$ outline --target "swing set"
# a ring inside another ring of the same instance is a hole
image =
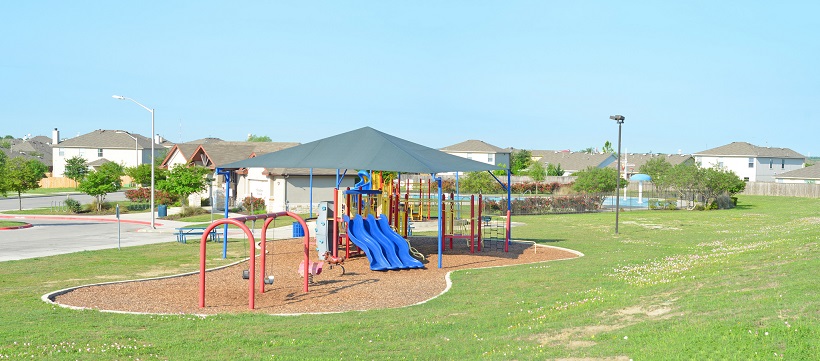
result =
[[[310,250],[310,241],[308,228],[306,222],[298,215],[288,211],[280,212],[223,219],[217,220],[206,228],[201,239],[200,250],[199,293],[199,308],[205,308],[206,264],[206,243],[210,232],[218,226],[231,224],[240,228],[247,237],[249,246],[250,262],[248,274],[248,301],[249,309],[255,309],[256,262],[256,243],[253,233],[244,222],[259,220],[264,220],[259,243],[261,256],[259,275],[259,293],[265,293],[265,285],[274,283],[272,275],[265,277],[267,253],[265,236],[270,225],[277,217],[288,216],[296,220],[304,230],[304,260],[301,265],[304,276],[303,291],[308,292],[311,272]]]

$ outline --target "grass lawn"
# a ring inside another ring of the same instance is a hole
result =
[[[27,224],[26,222],[22,222],[10,221],[0,220],[0,228],[9,227],[13,227],[22,226]]]
[[[513,229],[513,237],[582,251],[586,257],[566,261],[457,272],[452,275],[453,286],[446,294],[422,305],[399,309],[283,317],[252,313],[200,317],[188,315],[133,315],[62,309],[41,302],[42,293],[81,284],[155,276],[197,269],[199,243],[171,243],[73,254],[0,263],[0,358],[47,360],[179,360],[250,360],[365,359],[370,360],[437,359],[538,360],[568,358],[576,360],[815,360],[820,353],[820,289],[815,273],[819,269],[820,199],[741,196],[737,209],[721,211],[632,211],[620,213],[620,235],[614,235],[614,213],[529,216],[514,218],[527,224]],[[216,258],[208,260],[213,266],[227,262]],[[230,260],[242,257],[237,248]]]

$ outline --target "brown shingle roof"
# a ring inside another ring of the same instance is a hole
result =
[[[580,152],[550,151],[552,150],[531,150],[532,157],[546,165],[549,164],[560,165],[563,170],[570,172],[576,172],[591,167],[604,167],[612,163],[617,161],[617,157],[607,154],[592,154]]]
[[[135,140],[131,136],[136,137],[136,147],[140,149],[147,149],[151,147],[151,139],[138,134],[119,130],[95,130],[95,131],[75,137],[76,138],[67,139],[54,146],[64,148],[91,148],[114,149],[135,149]]]
[[[720,156],[756,157],[792,158],[801,159],[806,156],[804,156],[788,148],[764,147],[757,146],[746,142],[734,142],[729,144],[707,150],[692,155],[699,156],[705,155]]]
[[[504,149],[485,142],[480,140],[468,140],[463,142],[448,146],[440,149],[441,151],[448,152],[470,152],[493,153],[510,153],[509,149]]]
[[[801,179],[820,180],[820,165],[814,165],[807,167],[803,168],[776,175],[775,178],[780,179]]]

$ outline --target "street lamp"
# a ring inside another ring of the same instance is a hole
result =
[[[113,95],[112,97],[119,100],[129,100],[143,108],[151,113],[151,172],[150,195],[151,223],[151,228],[154,229],[155,227],[155,215],[154,211],[155,201],[155,174],[154,167],[155,169],[154,161],[155,154],[154,137],[154,119],[155,114],[154,109],[149,108],[141,104],[133,99],[126,97],[117,95]]]
[[[140,159],[138,147],[138,139],[127,131],[121,131],[119,130],[115,133],[121,134],[125,134],[135,140],[135,147],[136,161],[135,166],[139,166],[140,164]]]
[[[613,115],[608,118],[616,121],[618,125],[618,163],[616,183],[615,200],[616,198],[616,215],[615,234],[619,233],[618,229],[619,219],[619,199],[618,192],[620,188],[620,182],[621,174],[620,176],[621,164],[621,129],[624,122],[625,117],[621,115]]]

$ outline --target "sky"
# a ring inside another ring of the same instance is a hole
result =
[[[549,150],[600,148],[608,141],[617,149],[619,126],[608,116],[617,114],[626,117],[621,130],[624,153],[695,153],[740,140],[761,146],[790,148],[806,156],[820,156],[817,128],[820,98],[820,2],[814,1],[354,1],[5,1],[0,3],[0,136],[47,135],[56,127],[65,139],[100,129],[120,129],[144,135],[151,134],[151,114],[134,103],[111,98],[121,94],[155,110],[155,132],[175,143],[210,137],[244,141],[249,134],[268,136],[274,141],[304,143],[367,126],[436,149],[474,138],[502,148]]]

